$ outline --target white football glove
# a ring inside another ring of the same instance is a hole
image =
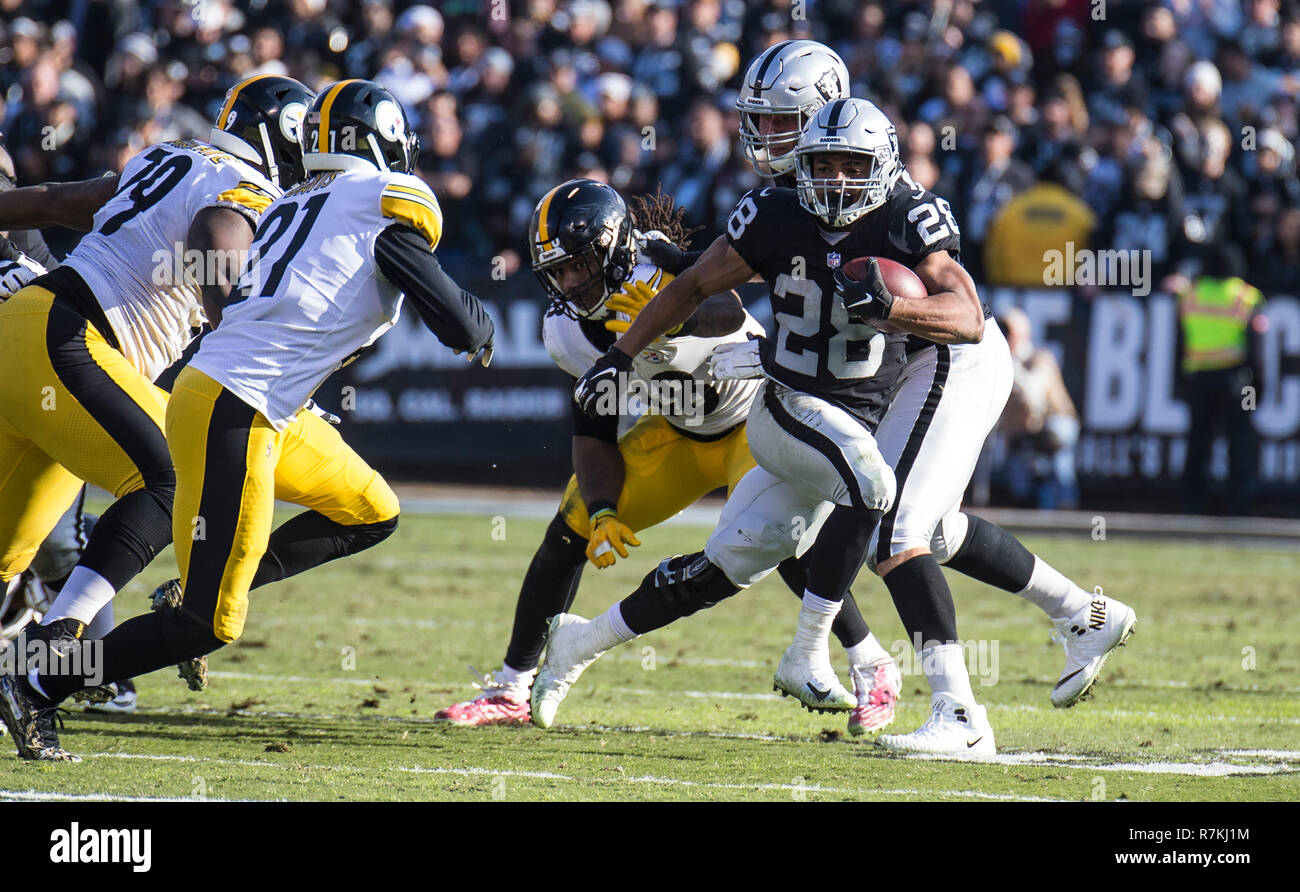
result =
[[[764,376],[760,355],[761,339],[752,339],[745,341],[724,344],[714,349],[708,360],[708,370],[711,379],[716,382],[730,380],[760,378]]]
[[[37,277],[45,274],[46,270],[43,266],[22,253],[16,261],[0,261],[0,300],[7,299]]]

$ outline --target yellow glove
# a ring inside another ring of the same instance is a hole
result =
[[[615,313],[621,313],[629,318],[623,319],[613,316],[605,322],[606,329],[620,334],[626,332],[641,311],[657,293],[647,282],[626,282],[621,292],[610,297],[606,303],[606,307]],[[681,329],[681,324],[664,334],[671,336]],[[673,278],[665,272],[663,285]]]
[[[607,509],[597,512],[591,522],[591,533],[586,552],[588,559],[597,567],[602,569],[612,566],[615,562],[614,551],[622,558],[628,558],[627,545],[637,546],[641,544],[631,529],[619,520],[616,512],[612,509]]]

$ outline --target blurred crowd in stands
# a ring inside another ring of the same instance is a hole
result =
[[[739,195],[759,182],[738,148],[734,97],[746,65],[764,46],[796,36],[821,40],[840,52],[851,74],[853,95],[875,100],[896,123],[907,169],[918,182],[948,199],[963,229],[963,261],[982,284],[1042,285],[1041,245],[1150,250],[1154,287],[1184,292],[1198,279],[1207,246],[1218,245],[1266,296],[1300,290],[1300,193],[1295,170],[1300,84],[1300,2],[1278,0],[643,0],[446,0],[429,5],[391,0],[0,0],[0,125],[22,182],[78,178],[117,168],[152,141],[205,134],[227,87],[254,72],[286,73],[317,87],[344,77],[372,77],[397,94],[422,135],[419,171],[435,188],[447,218],[440,254],[453,269],[520,271],[526,223],[536,200],[552,185],[575,174],[600,178],[631,195],[662,189],[687,208],[686,224],[704,226],[697,247],[715,236]],[[1027,416],[1036,436],[1068,439],[1074,408],[1061,405],[1051,375],[1026,368]],[[1057,474],[1055,502],[1073,503],[1072,477]]]
[[[714,233],[738,196],[757,182],[735,144],[734,94],[747,60],[776,40],[807,36],[827,42],[844,57],[857,95],[874,99],[896,121],[909,172],[950,200],[964,231],[964,261],[979,280],[1015,283],[1027,274],[1013,247],[1045,205],[1056,213],[1061,233],[1080,246],[1150,248],[1157,282],[1174,272],[1194,273],[1200,245],[1231,241],[1266,293],[1295,286],[1300,275],[1300,197],[1294,161],[1300,84],[1300,7],[1277,0],[1166,0],[1162,2],[1055,0],[452,0],[428,5],[389,0],[0,0],[0,124],[24,182],[71,178],[115,168],[149,142],[185,135],[203,136],[226,88],[252,72],[288,73],[314,86],[347,76],[373,77],[398,94],[423,135],[420,168],[439,194],[449,219],[445,249],[475,262],[502,255],[514,270],[529,211],[550,184],[576,173],[599,177],[632,194],[663,188],[688,208],[688,222]]]

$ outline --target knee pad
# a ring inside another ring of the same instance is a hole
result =
[[[970,529],[967,515],[959,511],[953,511],[944,517],[933,533],[930,546],[931,552],[940,564],[945,564],[962,549]]]
[[[689,555],[678,555],[664,560],[643,581],[642,586],[649,585],[682,616],[687,616],[714,605],[720,601],[740,591],[740,587],[731,582],[723,571],[709,560],[702,551]]]

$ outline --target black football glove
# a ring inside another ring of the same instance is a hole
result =
[[[619,375],[630,371],[632,367],[632,358],[615,347],[612,347],[592,365],[578,380],[574,389],[574,401],[584,413],[593,418],[601,414],[596,410],[600,401],[612,388],[617,388]]]
[[[886,286],[876,258],[870,258],[863,279],[855,281],[848,278],[841,269],[836,269],[833,275],[836,293],[845,307],[851,320],[861,322],[872,320],[884,320],[889,317],[895,297]]]

